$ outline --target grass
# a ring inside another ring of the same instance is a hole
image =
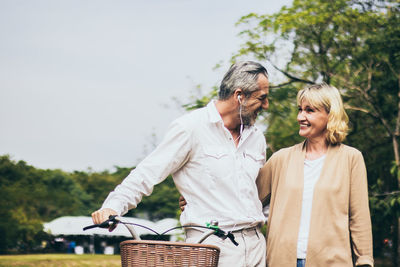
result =
[[[96,255],[86,254],[82,255],[68,254],[31,254],[27,255],[4,255],[0,256],[0,267],[6,266],[27,267],[65,267],[69,266],[90,267],[88,266],[108,267],[121,266],[120,255]]]
[[[31,254],[27,255],[0,255],[0,267],[10,266],[15,267],[70,267],[68,266],[77,267],[87,267],[91,266],[100,267],[117,267],[121,266],[120,255],[97,255],[86,254],[82,255],[68,254]],[[375,267],[390,267],[395,265],[391,264],[389,259],[375,259]]]

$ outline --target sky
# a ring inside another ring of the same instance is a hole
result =
[[[229,67],[229,59],[243,41],[238,35],[240,28],[234,25],[241,17],[251,12],[262,14],[278,12],[282,5],[290,5],[291,0],[247,0],[98,0],[0,0],[0,155],[8,155],[15,161],[22,160],[35,167],[45,169],[112,171],[114,166],[133,167],[150,152],[161,140],[171,121],[186,112],[178,103],[189,103],[192,97],[208,93],[212,86],[219,85],[223,75]],[[214,66],[219,62],[223,66],[215,71]],[[196,89],[200,84],[201,92]]]

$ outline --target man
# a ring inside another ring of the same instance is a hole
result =
[[[265,162],[266,143],[262,132],[253,125],[260,110],[268,108],[269,81],[266,69],[260,64],[250,61],[234,63],[225,75],[221,83],[218,100],[210,102],[206,107],[196,110],[177,119],[172,123],[164,139],[158,147],[131,172],[109,195],[100,209],[92,214],[93,223],[100,223],[108,219],[109,215],[123,215],[130,209],[136,207],[143,195],[150,195],[154,185],[160,183],[171,173],[179,191],[188,203],[180,219],[182,225],[204,225],[212,220],[217,220],[223,230],[232,231],[239,246],[235,246],[229,239],[223,240],[213,235],[203,243],[217,245],[221,250],[219,266],[258,266],[265,265],[265,240],[259,229],[265,220],[255,181],[259,171]],[[195,242],[202,233],[194,228],[186,230],[186,242]]]

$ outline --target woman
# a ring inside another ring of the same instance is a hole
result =
[[[282,149],[272,155],[260,172],[257,182],[260,198],[264,205],[270,203],[270,212],[267,231],[267,266],[274,267],[296,266],[373,266],[372,245],[372,234],[368,200],[366,170],[362,154],[357,150],[341,143],[346,138],[348,119],[338,90],[331,86],[323,84],[308,87],[298,92],[297,101],[299,109],[297,119],[300,125],[299,134],[307,139],[303,143]]]

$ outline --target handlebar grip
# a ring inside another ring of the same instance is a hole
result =
[[[109,227],[111,224],[111,222],[107,220],[107,221],[104,222],[100,224],[96,224],[84,227],[83,229],[84,231],[90,229],[95,228],[99,227],[97,228],[109,228]]]
[[[83,228],[84,231],[90,229],[98,227],[98,225],[96,224],[94,225],[87,226]]]

